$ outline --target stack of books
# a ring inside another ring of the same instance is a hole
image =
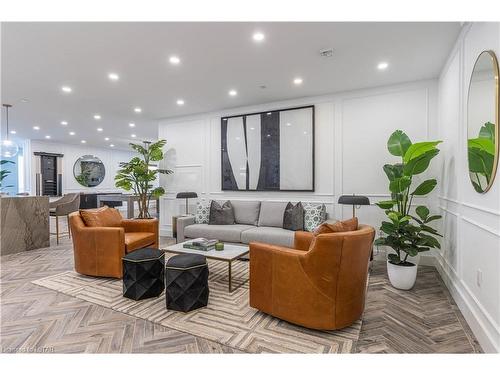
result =
[[[187,242],[183,244],[184,249],[185,248],[203,251],[208,251],[214,249],[217,242],[217,240],[215,239],[195,238],[197,239],[195,239]]]

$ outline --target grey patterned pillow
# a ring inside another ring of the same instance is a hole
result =
[[[289,201],[284,212],[283,225],[283,229],[291,230],[293,231],[304,230],[304,210],[300,201],[295,206]]]
[[[208,224],[209,222],[210,208],[211,204],[211,200],[202,200],[198,201],[197,206],[195,217],[195,223],[200,224]]]
[[[304,230],[311,232],[323,222],[326,220],[326,207],[324,204],[306,203],[304,205]]]

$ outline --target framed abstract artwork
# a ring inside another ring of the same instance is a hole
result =
[[[225,117],[221,117],[221,178],[222,190],[237,191],[314,191],[314,106],[307,106]]]

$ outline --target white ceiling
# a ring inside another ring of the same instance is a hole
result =
[[[138,23],[3,23],[1,35],[1,86],[2,102],[15,105],[10,112],[10,126],[21,138],[42,139],[49,134],[54,141],[79,144],[83,138],[92,146],[108,146],[111,142],[118,148],[126,148],[132,133],[138,134],[136,139],[156,139],[158,119],[281,100],[437,77],[459,33],[460,23]],[[334,48],[334,56],[329,58],[320,57],[319,49]],[[266,37],[262,43],[253,42],[251,35],[260,30]],[[179,66],[172,66],[167,59],[174,54],[182,58]],[[106,76],[115,71],[120,77],[119,82],[111,82]],[[388,69],[379,72],[377,65],[381,60],[389,63]],[[60,92],[64,84],[74,89],[69,95]],[[297,76],[303,77],[303,84],[297,87],[292,81]],[[228,95],[230,88],[239,92],[235,98]],[[176,104],[178,98],[186,100],[182,108]],[[133,112],[136,105],[143,109],[141,115]],[[92,117],[97,113],[103,117],[99,122]],[[131,121],[136,124],[135,130],[127,126]],[[67,127],[60,124],[63,120],[68,122]],[[40,127],[39,132],[32,129],[36,125]],[[68,131],[75,131],[76,135],[70,136]],[[101,126],[104,132],[96,132]]]

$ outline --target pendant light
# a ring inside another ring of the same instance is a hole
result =
[[[19,148],[17,144],[13,141],[9,139],[9,121],[8,112],[12,105],[8,104],[3,104],[3,107],[5,107],[6,113],[6,136],[4,140],[1,142],[0,148],[1,146],[1,151],[0,153],[2,158],[9,158],[13,157],[17,155],[19,151]]]

